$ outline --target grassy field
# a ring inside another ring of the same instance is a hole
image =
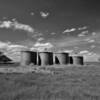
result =
[[[50,70],[54,72],[56,74],[50,74],[36,73],[18,74],[17,73],[13,74],[0,74],[0,100],[100,100],[100,68],[99,63],[98,65],[86,66],[82,67],[72,66],[64,68],[57,68],[59,69],[51,68],[47,68]]]

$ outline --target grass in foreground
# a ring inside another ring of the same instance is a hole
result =
[[[55,71],[56,74],[55,75],[45,74],[37,73],[39,74],[34,73],[22,74],[0,74],[0,100],[100,100],[100,66],[91,66],[87,67],[70,67],[55,69],[53,68],[49,70]]]

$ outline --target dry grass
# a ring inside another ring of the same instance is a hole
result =
[[[72,67],[72,66],[64,68],[60,68],[56,69],[52,67],[47,69],[49,69],[56,73],[54,75],[48,74],[36,73],[18,74],[0,74],[0,100],[100,100],[100,67],[99,65],[97,66],[93,66],[75,67],[76,66]]]

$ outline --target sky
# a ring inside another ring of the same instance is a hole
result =
[[[31,46],[36,43],[50,43],[57,49],[63,49],[69,48],[67,49],[84,50],[88,50],[93,52],[100,53],[99,49],[100,49],[100,1],[98,0],[0,0],[0,41],[6,42],[17,43],[22,45],[26,45]]]

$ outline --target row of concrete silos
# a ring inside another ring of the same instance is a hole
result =
[[[21,65],[28,65],[32,63],[35,65],[37,65],[37,52],[25,51],[21,51]]]
[[[77,65],[82,65],[85,63],[83,62],[84,60],[82,56],[69,56],[69,53],[63,53],[65,52],[60,53],[46,52],[40,52],[26,51],[22,51],[21,54],[21,65],[30,65],[31,63],[35,65],[41,65],[39,66],[50,65],[55,65],[53,64],[64,65],[70,64]]]

